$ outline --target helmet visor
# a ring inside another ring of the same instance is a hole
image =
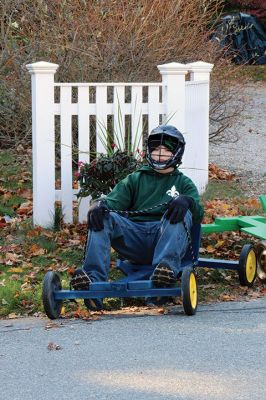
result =
[[[160,146],[164,146],[165,147],[174,154],[177,150],[179,146],[179,140],[173,137],[165,135],[161,135],[160,134],[156,135],[153,135],[148,138],[148,145],[150,153],[152,152]]]

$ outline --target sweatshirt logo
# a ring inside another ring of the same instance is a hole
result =
[[[175,197],[179,195],[179,193],[176,188],[174,184],[169,191],[168,189],[166,193],[166,194],[172,197]]]

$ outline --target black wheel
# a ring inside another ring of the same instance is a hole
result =
[[[197,288],[197,284],[195,272],[193,268],[191,267],[185,267],[182,273],[181,281],[182,299],[184,311],[186,315],[193,315],[196,313],[198,301]]]
[[[242,249],[240,254],[239,263],[239,267],[238,272],[240,284],[241,286],[245,286],[252,287],[253,284],[256,277],[257,267],[257,259],[255,250],[252,244],[245,244]]]
[[[262,282],[266,282],[266,240],[259,241],[256,245],[255,249],[257,257],[257,275],[260,281]]]
[[[46,315],[51,319],[56,319],[60,316],[62,308],[62,300],[55,300],[54,297],[54,291],[57,290],[61,290],[62,288],[60,278],[58,273],[53,271],[48,271],[45,275],[43,283],[42,294],[43,305]]]

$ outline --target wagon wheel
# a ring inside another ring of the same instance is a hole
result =
[[[257,259],[255,250],[252,244],[245,244],[242,249],[240,255],[238,272],[240,284],[241,286],[245,286],[252,287],[253,284],[256,277],[257,267]]]
[[[257,256],[257,275],[261,282],[266,282],[266,240],[263,240],[258,243],[255,248]]]
[[[182,273],[181,281],[182,299],[184,311],[186,315],[193,315],[196,313],[198,301],[196,276],[194,269],[191,267],[185,267]]]
[[[56,319],[60,316],[62,308],[62,300],[55,300],[54,295],[54,291],[63,289],[62,288],[59,274],[56,272],[52,271],[48,271],[45,275],[43,283],[42,292],[42,297],[43,305],[46,315],[51,319]]]

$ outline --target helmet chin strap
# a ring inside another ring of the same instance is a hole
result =
[[[173,166],[169,165],[171,166],[167,166],[167,164],[165,167],[161,168],[155,168],[157,167],[156,164],[150,165],[151,168],[156,171],[165,170],[169,168],[173,168],[174,169],[179,168],[179,166],[183,163],[181,162]]]

